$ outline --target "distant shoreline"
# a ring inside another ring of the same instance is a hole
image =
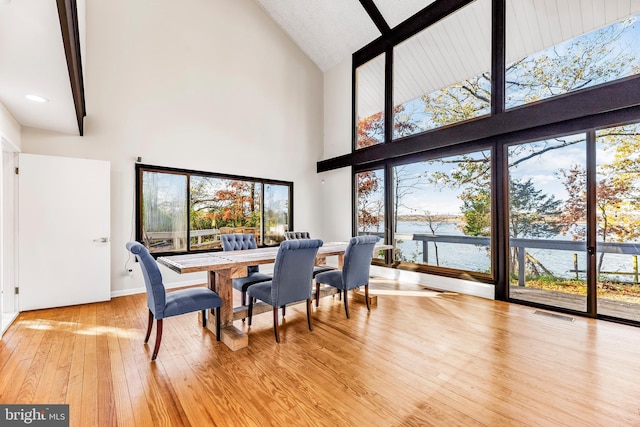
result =
[[[453,223],[462,222],[464,218],[459,215],[451,214],[434,214],[429,216],[425,215],[404,215],[398,216],[397,220],[405,222],[448,222]]]

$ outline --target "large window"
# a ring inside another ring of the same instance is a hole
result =
[[[640,2],[620,1],[616,0],[598,1],[555,2],[554,7],[549,8],[542,0],[510,0],[507,9],[507,22],[506,108],[513,107],[593,86],[640,73],[640,14]]]
[[[204,172],[180,170],[136,164],[137,180],[137,222],[136,239],[144,244],[153,253],[174,253],[221,249],[220,235],[235,233],[253,234],[258,245],[276,245],[284,239],[284,233],[292,228],[291,220],[293,184],[288,182],[229,176]]]
[[[640,124],[636,124],[600,130],[597,134],[596,143],[596,221],[597,250],[596,257],[598,313],[630,320],[640,321],[640,139]],[[575,170],[577,177],[584,177],[584,171]]]
[[[577,134],[512,146],[508,149],[509,179],[509,248],[510,296],[514,299],[552,305],[584,312],[587,307],[587,284],[585,270],[587,255],[586,232],[587,211],[586,184],[583,173],[586,168],[586,134]]]
[[[385,200],[384,169],[375,169],[357,173],[355,178],[356,182],[356,229],[358,235],[372,234],[384,238],[385,236],[384,218],[385,214]],[[384,253],[380,253],[376,255],[379,258],[384,258]]]
[[[396,166],[393,169],[393,192],[395,251],[395,260],[420,265],[491,274],[491,155],[488,150]]]
[[[356,148],[361,148],[383,143],[385,137],[384,114],[385,60],[384,53],[359,67],[356,71],[356,125],[357,129],[356,140]]]
[[[478,0],[451,16],[446,18],[405,41],[394,48],[394,77],[393,82],[394,104],[394,121],[393,138],[396,139],[454,123],[464,121],[489,114],[491,110],[491,0]]]
[[[640,239],[638,145],[639,124],[640,114],[637,91],[640,86],[640,2],[625,0],[449,0],[434,2],[353,54],[353,66],[356,131],[351,153],[317,163],[320,173],[349,165],[354,171],[354,233],[383,233],[387,244],[394,244],[393,268],[470,278],[495,285],[495,297],[573,313],[640,323],[639,244]]]

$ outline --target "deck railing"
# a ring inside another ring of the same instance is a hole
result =
[[[582,241],[544,239],[534,239],[517,238],[509,240],[510,247],[518,249],[518,286],[525,286],[525,262],[527,249],[538,249],[574,251],[574,269],[569,271],[577,275],[584,270],[578,270],[577,253],[586,251],[586,242]],[[490,247],[490,237],[475,236],[417,234],[395,233],[396,240],[410,240],[422,242],[422,253],[423,263],[428,264],[429,249],[427,243],[448,243]],[[629,255],[633,256],[633,264],[632,271],[622,272],[612,272],[600,271],[600,274],[632,275],[635,284],[639,283],[638,255],[640,254],[640,243],[597,242],[597,252],[604,253]],[[384,237],[384,233],[365,233],[374,234]]]

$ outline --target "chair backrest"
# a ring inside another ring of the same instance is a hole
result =
[[[224,234],[220,236],[222,244],[223,250],[226,251],[242,250],[251,249],[256,249],[257,245],[253,234]],[[248,266],[247,269],[248,273],[254,273],[259,272],[259,266]]]
[[[285,232],[285,240],[302,239],[310,239],[310,235],[309,232],[302,232],[289,231]]]
[[[369,281],[369,275],[374,246],[379,240],[379,236],[369,235],[357,236],[351,238],[345,252],[343,269],[342,270],[342,279],[346,289],[352,289],[359,286],[367,285]]]
[[[134,255],[140,264],[144,279],[147,296],[147,305],[154,315],[156,319],[160,319],[164,318],[164,310],[166,303],[166,293],[161,273],[156,261],[150,254],[146,247],[138,242],[133,241],[126,244],[126,248]]]
[[[311,298],[313,268],[318,250],[323,244],[323,241],[319,239],[298,239],[296,240],[288,240],[281,243],[275,261],[271,293],[272,291],[272,300],[275,306],[279,306],[294,302],[306,300]]]

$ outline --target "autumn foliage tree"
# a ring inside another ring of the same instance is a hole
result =
[[[602,154],[613,154],[611,161],[601,164],[597,169],[596,196],[597,237],[600,242],[620,242],[633,241],[640,238],[640,150],[640,125],[630,125],[602,131],[598,139],[603,149]],[[561,220],[563,227],[563,232],[572,235],[574,240],[585,238],[586,231],[583,225],[586,220],[586,171],[582,165],[574,165],[561,171],[562,182],[569,195],[564,204]],[[600,252],[597,271],[601,270],[605,256],[604,252]]]
[[[191,192],[191,229],[216,228],[227,226],[249,226],[254,227],[259,225],[260,212],[256,200],[257,183],[222,179],[210,179],[204,178],[192,183]]]

